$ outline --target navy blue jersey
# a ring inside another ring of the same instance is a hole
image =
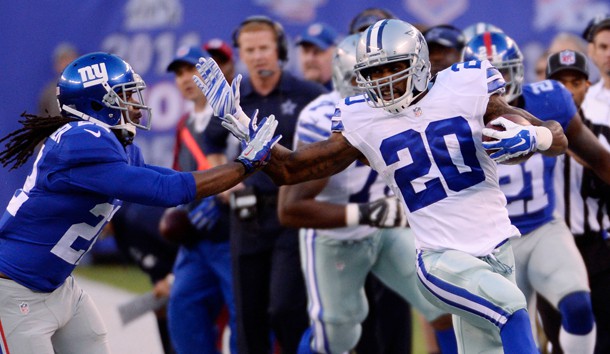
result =
[[[122,200],[151,205],[172,206],[188,202],[194,199],[196,190],[193,176],[189,173],[181,173],[168,169],[146,165],[138,148],[131,144],[126,150],[109,129],[87,122],[78,121],[64,125],[46,139],[22,188],[16,191],[0,221],[0,271],[15,281],[33,290],[49,292],[60,286],[85,254],[92,246],[101,230],[119,208]]]
[[[530,159],[518,165],[499,165],[498,169],[500,185],[507,198],[509,214],[511,221],[519,230],[523,234],[529,233],[553,219],[553,211],[555,207],[554,176],[554,170],[556,163],[556,157],[548,157],[541,154],[534,154]],[[577,111],[570,92],[559,82],[551,80],[547,80],[525,85],[524,84],[522,97],[524,102],[524,109],[542,120],[557,120],[565,130]]]

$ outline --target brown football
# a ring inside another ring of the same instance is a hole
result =
[[[525,118],[519,115],[515,114],[504,114],[498,117],[503,117],[517,124],[528,126],[532,124]],[[531,153],[510,159],[506,161],[502,162],[502,164],[513,165],[521,163],[528,159],[533,155],[533,151]],[[491,123],[487,123],[485,128],[488,128],[501,131],[506,129],[500,125],[492,125]],[[490,141],[495,140],[487,136],[483,135],[482,138],[483,141]],[[487,150],[488,155],[494,152],[494,150]],[[494,120],[497,118],[492,118],[490,122]]]
[[[190,221],[187,210],[180,208],[167,208],[159,221],[159,231],[163,238],[173,243],[185,245],[192,243],[196,233],[195,229]]]

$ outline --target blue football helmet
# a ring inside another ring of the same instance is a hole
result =
[[[477,22],[465,28],[462,32],[465,42],[468,43],[473,37],[477,36],[486,32],[499,33],[504,33],[504,31],[498,27],[492,24],[484,22]]]
[[[399,113],[411,104],[411,102],[426,90],[430,79],[430,65],[428,47],[426,42],[420,31],[409,23],[396,19],[388,19],[378,21],[363,32],[359,40],[356,53],[357,63],[355,67],[358,86],[365,91],[368,97],[367,103],[373,107],[381,108],[391,113]],[[395,62],[406,62],[408,65],[406,69],[383,78],[372,79],[369,74],[369,70],[377,66]],[[402,81],[406,81],[406,91],[399,97],[393,86]],[[382,92],[389,92],[391,97],[384,100]]]
[[[343,98],[350,96],[357,95],[360,91],[356,83],[356,76],[354,70],[356,63],[356,48],[360,37],[360,33],[356,33],[348,36],[341,41],[337,46],[333,59],[333,71],[332,80],[334,88],[338,91]]]
[[[111,129],[118,129],[127,132],[131,137],[135,136],[136,127],[149,130],[151,126],[151,108],[145,105],[142,92],[146,88],[146,84],[139,75],[135,73],[128,63],[116,55],[100,52],[96,52],[81,56],[66,67],[60,76],[57,87],[57,98],[61,111],[69,116],[96,123]],[[142,117],[130,117],[129,106],[146,112]]]
[[[510,37],[503,33],[498,33],[486,32],[471,39],[467,44],[462,53],[462,61],[481,60],[489,60],[502,74],[506,83],[504,98],[507,102],[511,102],[521,95],[524,76],[523,56],[517,44]]]

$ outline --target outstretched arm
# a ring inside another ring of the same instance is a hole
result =
[[[285,148],[279,145],[275,146],[272,151],[272,156],[270,160],[263,170],[267,174],[268,174],[277,185],[290,184],[294,184],[319,178],[328,177],[341,171],[351,164],[355,160],[363,158],[361,152],[350,144],[341,133],[334,133],[326,140],[301,147],[294,151]]]
[[[247,174],[244,165],[238,162],[229,162],[229,163],[222,165],[203,171],[195,171],[190,173],[195,177],[196,189],[196,199],[197,199],[220,193],[236,185],[240,182],[247,178],[251,174]]]
[[[484,116],[484,120],[486,124],[495,118],[505,114],[514,114],[519,115],[525,118],[534,126],[547,128],[549,131],[538,129],[533,130],[540,135],[537,139],[531,140],[539,143],[544,142],[546,146],[541,145],[531,147],[535,150],[547,156],[557,156],[566,152],[568,143],[567,139],[560,124],[556,121],[552,120],[546,121],[542,121],[526,111],[522,109],[508,105],[500,95],[496,94],[491,96]]]
[[[265,118],[261,121],[259,126],[256,126],[256,121],[249,122],[249,142],[244,148],[241,154],[237,157],[236,162],[233,162],[203,171],[191,172],[195,178],[196,188],[196,197],[200,198],[220,193],[236,185],[252,173],[264,166],[269,160],[271,156],[271,151],[282,136],[273,136],[278,124],[273,115]]]

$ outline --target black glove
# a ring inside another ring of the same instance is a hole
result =
[[[397,197],[387,197],[376,200],[374,202],[358,204],[358,223],[362,225],[368,225],[380,228],[385,228],[404,227],[408,225],[405,211],[403,205]]]

